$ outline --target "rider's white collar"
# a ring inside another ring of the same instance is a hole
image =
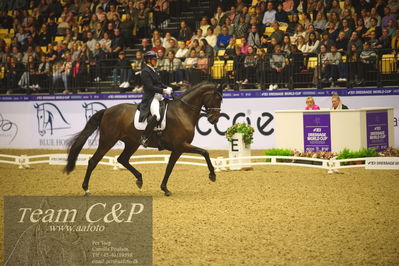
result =
[[[156,69],[149,64],[146,64],[146,65],[156,73]]]

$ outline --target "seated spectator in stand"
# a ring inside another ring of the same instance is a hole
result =
[[[78,92],[83,89],[85,79],[87,76],[87,70],[85,62],[80,59],[82,58],[76,57],[75,57],[72,64],[71,74],[72,88],[74,94],[77,90]]]
[[[169,46],[166,50],[165,53],[169,53],[167,52],[172,51],[176,53],[178,49],[176,42],[177,41],[173,38],[169,40]]]
[[[152,48],[150,44],[148,39],[147,38],[143,38],[141,41],[141,43],[139,47],[139,51],[140,51],[144,54],[146,52],[151,51]]]
[[[12,51],[11,55],[19,62],[22,62],[23,54],[22,54],[17,46],[13,46],[15,47],[12,47]]]
[[[62,81],[64,85],[64,89],[63,93],[65,94],[69,94],[70,93],[69,88],[69,83],[71,68],[72,67],[71,56],[69,52],[65,52],[65,60],[64,62],[60,61],[56,62],[53,69],[53,85],[55,88],[57,84],[56,84],[58,80],[62,80]]]
[[[193,48],[196,52],[196,56],[200,55],[199,54],[200,49],[201,49],[199,45],[199,40],[196,39],[191,42],[193,43],[191,43],[189,48],[190,48],[191,51]]]
[[[299,50],[303,53],[305,53],[306,45],[305,38],[301,36],[299,36],[297,40],[296,44]]]
[[[114,37],[112,40],[111,46],[109,50],[108,48],[108,52],[112,54],[114,58],[119,52],[123,51],[124,45],[125,45],[123,37],[121,34],[119,29],[117,28],[115,29],[114,30]]]
[[[391,53],[391,38],[389,35],[388,29],[384,28],[382,31],[382,34],[379,39],[376,48],[378,48],[380,50],[380,54],[387,54]]]
[[[297,29],[298,25],[300,25],[299,22],[299,18],[298,14],[294,14],[293,16],[292,14],[292,21],[289,22],[286,31],[290,36],[293,36]]]
[[[342,53],[346,53],[347,52],[349,39],[348,39],[343,31],[340,31],[338,37],[335,41],[335,44],[338,52]]]
[[[343,70],[341,70],[340,66],[342,63],[342,57],[341,55],[337,50],[335,45],[332,45],[330,50],[331,51],[327,53],[325,60],[325,68],[326,78],[332,85],[333,86],[335,82],[339,79],[344,79],[344,74]],[[338,81],[342,81],[344,80],[340,80]]]
[[[368,72],[376,69],[377,54],[376,53],[371,47],[369,42],[365,42],[363,45],[363,50],[360,54],[360,64],[358,65],[359,83],[363,83]]]
[[[221,26],[219,26],[218,22],[215,18],[211,18],[211,27],[209,28],[212,28],[214,33],[216,37],[221,33]]]
[[[248,41],[248,45],[253,46],[251,47],[257,48],[261,47],[260,36],[258,32],[257,27],[256,25],[252,25],[249,33],[247,39]]]
[[[199,57],[197,63],[197,69],[201,71],[198,72],[199,80],[199,82],[207,78],[207,77],[209,73],[209,59],[206,55],[206,51],[201,49],[199,53]]]
[[[6,65],[5,70],[6,84],[7,90],[7,94],[9,94],[13,92],[13,90],[17,88],[17,84],[24,70],[24,69],[23,65],[19,62],[18,62],[16,58],[12,56],[10,56],[10,63]]]
[[[229,43],[225,50],[224,54],[222,58],[220,58],[221,60],[224,59],[225,61],[230,60],[231,60],[235,57],[236,53],[236,48],[240,50],[240,53],[239,53],[241,56],[241,50],[240,48],[236,46],[236,43],[234,38],[231,38],[229,41]]]
[[[276,11],[273,7],[273,3],[272,2],[268,2],[267,5],[267,9],[264,14],[262,22],[264,26],[264,27],[268,27],[272,26],[272,25],[276,20]]]
[[[399,28],[397,28],[396,31],[396,33],[394,37],[392,38],[391,43],[391,48],[397,52],[399,52]]]
[[[130,83],[129,83],[132,77],[132,72],[131,65],[129,61],[126,57],[125,52],[121,51],[118,55],[118,59],[114,69],[113,70],[113,79],[114,85],[119,84],[120,84],[119,87],[123,89],[129,88],[130,87]]]
[[[179,41],[186,42],[189,40],[191,40],[193,33],[191,29],[187,24],[187,22],[183,20],[183,21],[180,22],[180,28],[178,38]]]
[[[235,30],[234,34],[236,37],[237,38],[242,38],[246,36],[248,32],[249,26],[250,25],[246,22],[245,21],[245,17],[241,16],[240,16],[239,20],[239,24],[235,27]]]
[[[362,42],[358,37],[358,35],[356,31],[353,31],[351,37],[348,43],[347,53],[348,51],[349,53],[350,48],[353,44],[356,45],[357,48],[360,52],[362,48]]]
[[[198,40],[198,41],[203,38],[202,34],[202,30],[201,29],[197,29],[196,32],[196,34],[192,36],[191,40],[191,44],[194,40]]]
[[[364,33],[366,33],[367,29],[364,24],[364,21],[362,17],[358,18],[357,21],[355,31],[357,32],[358,36],[363,36]]]
[[[317,40],[315,32],[311,32],[309,35],[309,37],[308,41],[305,45],[304,49],[302,52],[305,54],[303,55],[309,57],[311,56],[315,56],[317,51],[317,49],[319,46],[319,40]]]
[[[291,40],[289,36],[287,35],[285,35],[283,39],[283,44],[281,48],[282,52],[287,55],[289,55],[291,52]]]
[[[171,46],[171,40],[177,41],[176,40],[173,36],[172,36],[170,32],[166,32],[165,35],[165,36],[162,40],[162,46],[166,48],[164,49],[169,49]]]
[[[156,39],[153,47],[151,50],[155,52],[156,54],[158,50],[163,50],[164,53],[166,51],[165,47],[163,47],[160,39]]]
[[[317,50],[318,53],[320,53],[320,47],[321,45],[325,45],[327,49],[328,50],[329,50],[331,46],[334,42],[331,40],[330,40],[327,32],[323,32],[322,35],[321,40],[319,46]]]
[[[225,21],[224,27],[227,27],[228,31],[229,36],[230,35],[234,35],[236,26],[236,24],[233,24],[230,18],[228,16]]]
[[[213,59],[214,55],[214,51],[213,49],[208,43],[206,39],[201,39],[199,45],[200,49],[204,51],[205,52],[205,56],[210,59]]]
[[[317,32],[321,34],[323,32],[326,30],[327,21],[326,20],[323,12],[318,12],[315,20],[313,24]]]
[[[200,22],[200,26],[199,24],[201,31],[202,29],[202,37],[206,37],[207,30],[210,26],[208,22],[208,18],[205,16],[206,17],[202,17]]]
[[[277,10],[275,16],[275,20],[281,25],[288,26],[289,21],[287,12],[283,10],[283,8],[282,4],[278,4],[277,6]]]
[[[338,36],[339,32],[337,28],[336,29],[336,24],[332,22],[330,22],[327,24],[327,28],[328,38],[331,40],[336,40]]]
[[[143,88],[143,86],[142,81],[140,76],[142,67],[143,67],[144,62],[143,59],[143,54],[141,51],[137,51],[135,57],[132,62],[133,81],[134,87],[133,92],[142,92]]]
[[[371,37],[372,32],[375,32],[378,39],[381,35],[381,27],[378,26],[378,20],[374,17],[373,16],[370,20],[371,25],[366,32],[367,33],[364,33],[362,37],[367,40]]]
[[[97,43],[97,40],[93,38],[93,33],[91,32],[87,32],[87,37],[88,41],[86,43],[88,47],[91,52],[94,52],[96,43]]]
[[[38,82],[36,87],[37,89],[41,87],[47,88],[50,87],[49,81],[50,75],[50,67],[51,67],[49,62],[47,62],[47,58],[45,56],[41,56],[40,63],[38,66],[36,74],[37,78],[37,82]]]
[[[177,52],[173,55],[177,58],[183,61],[184,61],[187,56],[188,56],[189,50],[186,46],[186,43],[182,41],[181,41],[177,44],[179,44],[179,50],[178,48]],[[168,54],[169,56],[169,53]]]
[[[241,83],[244,84],[248,84],[248,82],[253,83],[256,81],[256,75],[255,77],[256,71],[256,62],[257,64],[256,57],[256,49],[250,46],[249,45],[247,53],[244,60],[244,76],[245,80]]]
[[[182,63],[180,59],[176,58],[174,52],[170,51],[167,56],[167,59],[165,60],[164,69],[165,70],[169,73],[170,83],[174,85],[178,84],[182,85],[183,84],[184,76],[184,71]]]
[[[213,49],[216,45],[217,37],[214,33],[214,32],[213,28],[209,27],[207,31],[207,37],[206,35],[205,39],[207,42],[212,48]]]
[[[388,21],[391,20],[393,21],[393,25],[395,28],[396,24],[396,17],[395,15],[391,13],[391,9],[389,7],[385,7],[384,10],[384,16],[381,21],[381,27],[384,28],[388,27]]]
[[[281,47],[277,44],[275,48],[275,53],[271,55],[270,61],[270,65],[272,72],[272,82],[270,82],[275,84],[270,84],[269,89],[270,90],[274,90],[278,88],[280,84],[283,84],[287,77],[285,77],[286,72],[285,69],[285,57],[281,52]]]
[[[102,48],[100,44],[101,43],[96,43],[94,52],[93,53],[93,60],[90,61],[90,70],[92,79],[94,76],[94,81],[97,82],[99,82],[100,81],[103,74],[104,64],[104,59],[106,59],[106,54],[104,50]]]
[[[314,98],[310,96],[309,95],[306,99],[306,105],[305,110],[320,110],[320,107],[319,106],[315,104]]]
[[[358,72],[359,74],[359,68],[360,60],[359,62],[360,51],[358,51],[356,45],[352,44],[351,49],[348,54],[347,59],[347,60],[349,67],[348,66],[349,72],[349,80],[351,84],[355,84],[358,85],[360,84],[359,77]]]
[[[192,84],[196,84],[197,81],[199,81],[195,79],[196,77],[197,68],[196,70],[198,60],[195,49],[190,49],[188,58],[183,62],[183,65],[186,71],[185,74],[189,83]]]
[[[28,60],[25,65],[25,70],[22,75],[18,83],[19,86],[24,89],[28,89],[29,88],[34,90],[35,91],[39,88],[38,83],[36,75],[36,64],[34,60],[34,57],[32,55],[28,57]]]
[[[292,62],[293,69],[293,73],[300,73],[304,68],[304,58],[303,54],[297,47],[297,45],[293,44],[290,46],[291,50],[289,54],[288,52],[291,64]]]
[[[394,22],[393,20],[389,20],[387,24],[386,30],[387,29],[389,33],[389,35],[392,39],[395,35],[395,33],[396,27],[394,26]]]
[[[241,50],[241,54],[246,55],[248,54],[249,45],[248,45],[246,40],[245,38],[241,38],[241,44],[239,46]]]
[[[349,109],[346,105],[342,104],[340,97],[337,93],[334,93],[332,96],[331,100],[332,104],[331,110],[342,110]]]
[[[166,56],[164,56],[164,50],[160,49],[156,52],[157,54],[157,63],[156,68],[158,71],[162,81],[164,84],[168,84],[168,74],[164,69],[164,65],[166,60]]]
[[[379,39],[378,41],[377,34],[375,32],[371,32],[370,37],[368,40],[368,41],[370,44],[372,49],[376,49],[377,51],[377,46],[379,43]]]
[[[267,46],[265,47],[261,47],[263,48],[267,48],[267,53],[269,54],[273,54],[275,52],[275,48],[278,44],[276,39],[274,38],[273,38],[269,41],[271,42],[267,42]]]
[[[351,28],[350,29],[348,21],[347,19],[343,19],[342,22],[342,26],[340,30],[345,34],[345,37],[349,39],[351,35],[352,31],[353,32]]]
[[[277,23],[273,23],[273,27],[274,31],[271,35],[270,38],[275,38],[278,44],[281,45],[283,41],[284,33],[283,31],[279,29],[279,24]]]
[[[302,36],[304,39],[306,35],[306,31],[304,29],[303,25],[299,24],[298,25],[295,32],[293,36],[293,43],[297,43],[297,41],[300,35],[301,36]]]

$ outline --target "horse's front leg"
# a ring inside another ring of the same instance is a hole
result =
[[[163,180],[161,186],[161,190],[164,191],[166,197],[167,196],[171,196],[172,193],[167,189],[167,185],[168,179],[174,167],[177,160],[178,160],[182,153],[177,151],[172,151],[168,163]]]
[[[202,155],[205,159],[207,163],[208,168],[210,173],[209,174],[209,179],[213,182],[217,181],[216,180],[216,175],[214,169],[214,168],[210,159],[208,151],[204,149],[197,147],[187,143],[185,143],[183,147],[183,152],[192,153]]]

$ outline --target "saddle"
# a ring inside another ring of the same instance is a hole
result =
[[[154,129],[154,131],[162,131],[165,129],[166,125],[166,115],[169,101],[170,100],[166,98],[162,101],[160,101],[160,116],[161,118],[157,125]],[[147,116],[141,123],[139,119],[140,117],[140,113],[139,109],[137,109],[134,119],[134,125],[137,130],[142,130],[146,129],[148,116]]]

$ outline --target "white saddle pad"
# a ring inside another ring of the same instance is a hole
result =
[[[144,122],[139,122],[140,111],[138,109],[135,114],[134,121],[134,127],[138,130],[145,130],[145,129],[147,125],[147,120],[142,121]],[[168,104],[165,109],[164,115],[162,119],[161,125],[154,128],[154,131],[161,131],[165,129],[166,125],[166,116],[168,108]]]

